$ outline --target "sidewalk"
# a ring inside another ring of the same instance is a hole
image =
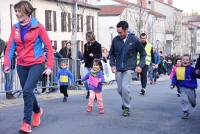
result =
[[[0,97],[0,109],[3,108],[15,106],[22,105],[23,103],[23,98],[21,98],[21,97],[14,100],[6,100],[4,96],[5,96],[5,94],[1,94]],[[40,101],[50,100],[60,98],[64,97],[63,96],[61,93],[57,92],[53,93],[46,94],[48,93],[37,95],[37,99]],[[84,94],[86,94],[86,90],[68,90],[69,92],[69,96],[79,95]],[[117,87],[117,86],[116,82],[111,83],[113,84],[104,85],[103,88],[104,90],[111,89],[116,89]],[[161,76],[158,80],[158,81],[162,81],[169,80],[169,76]],[[139,85],[140,83],[140,81],[133,81],[132,84],[135,85]]]

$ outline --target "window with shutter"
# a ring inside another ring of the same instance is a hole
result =
[[[80,22],[79,24],[80,20],[80,15],[78,13],[77,18],[77,32],[80,32]]]
[[[65,12],[61,12],[61,32],[66,32],[67,30],[66,23],[67,25],[66,20],[66,13]]]
[[[45,27],[47,31],[52,31],[51,17],[51,11],[49,10],[45,10]]]
[[[90,20],[90,16],[86,16],[86,28],[87,32],[91,31]]]
[[[81,32],[83,32],[83,15],[81,15]]]
[[[92,30],[94,33],[94,16],[91,16],[92,26]]]
[[[54,31],[57,31],[57,24],[56,15],[56,11],[53,11],[53,21],[54,27]]]
[[[72,23],[71,20],[71,15],[72,14],[68,13],[68,32],[71,32]]]
[[[34,8],[32,13],[32,17],[36,18],[36,8]]]

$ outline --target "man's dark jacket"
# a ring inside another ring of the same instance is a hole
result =
[[[139,41],[137,37],[133,34],[128,34],[128,36],[125,43],[124,43],[123,39],[122,39],[118,36],[115,37],[112,41],[112,43],[111,48],[109,53],[110,59],[110,63],[111,67],[115,66],[118,71],[122,71],[133,70],[137,65],[137,54],[139,51],[140,55],[140,61],[138,65],[141,67],[142,67],[145,65],[145,61],[146,53],[144,48],[140,42]]]

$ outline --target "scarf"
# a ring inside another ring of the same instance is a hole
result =
[[[95,77],[97,76],[97,73],[101,70],[95,70],[91,69],[91,75]]]

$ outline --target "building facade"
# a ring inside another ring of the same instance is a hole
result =
[[[53,46],[55,46],[59,51],[62,47],[67,41],[71,41],[72,37],[72,2],[68,0],[63,0],[62,2],[57,0],[29,0],[32,4],[35,9],[33,16],[35,17],[43,24],[47,31]],[[78,2],[77,19],[77,40],[78,48],[83,51],[83,45],[85,41],[85,36],[86,32],[90,31],[94,32],[98,40],[98,16],[99,8],[93,6],[88,4]],[[20,0],[8,0],[6,1],[1,1],[0,16],[0,34],[1,38],[7,41],[9,37],[11,29],[11,26],[17,22],[13,6],[15,6],[13,5],[19,1]]]

